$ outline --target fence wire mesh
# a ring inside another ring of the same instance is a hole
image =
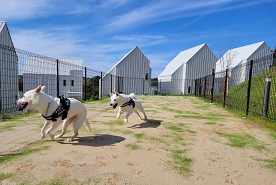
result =
[[[0,44],[0,114],[7,113],[12,113],[18,111],[18,109],[16,101],[28,90],[34,89],[40,85],[46,85],[45,92],[46,93],[54,97],[62,96],[67,97],[72,97],[84,100],[96,100],[104,96],[108,96],[110,92],[118,92],[127,94],[131,93],[140,94],[153,94],[151,87],[151,79],[127,77],[122,77],[104,73],[90,68],[84,67],[82,59],[58,58],[54,58],[41,55],[15,48]]]

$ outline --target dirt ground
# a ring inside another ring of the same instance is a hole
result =
[[[200,184],[212,185],[216,184],[267,185],[276,184],[276,143],[273,131],[261,128],[258,124],[252,123],[245,118],[240,118],[224,109],[191,96],[138,96],[144,107],[149,120],[140,120],[135,114],[131,115],[127,124],[123,123],[124,114],[119,120],[115,119],[118,110],[113,110],[109,105],[109,100],[91,102],[85,104],[88,110],[88,116],[93,132],[89,133],[84,126],[80,129],[78,138],[72,142],[65,141],[72,133],[71,127],[62,139],[53,141],[48,138],[40,139],[40,130],[44,121],[38,113],[18,120],[1,122],[0,127],[15,125],[11,130],[0,130],[0,184],[71,184],[146,185],[167,185]]]

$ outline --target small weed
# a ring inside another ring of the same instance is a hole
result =
[[[140,146],[135,143],[130,143],[125,145],[126,147],[131,149],[132,150],[136,150],[140,149]]]
[[[137,139],[141,139],[145,137],[145,134],[141,133],[136,133],[138,134],[134,134],[134,137]]]

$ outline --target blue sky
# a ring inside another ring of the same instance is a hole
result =
[[[152,77],[156,77],[164,68],[179,52],[201,44],[206,43],[218,59],[228,49],[263,41],[273,50],[276,45],[276,0],[23,0],[0,0],[0,21],[6,21],[14,43],[15,47],[42,55],[61,58],[82,58],[86,67],[96,70],[106,72],[132,49],[137,45],[150,61],[152,72]]]

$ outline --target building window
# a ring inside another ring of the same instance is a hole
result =
[[[63,80],[63,86],[66,86],[66,80]]]
[[[74,80],[71,80],[71,86],[74,86]]]

